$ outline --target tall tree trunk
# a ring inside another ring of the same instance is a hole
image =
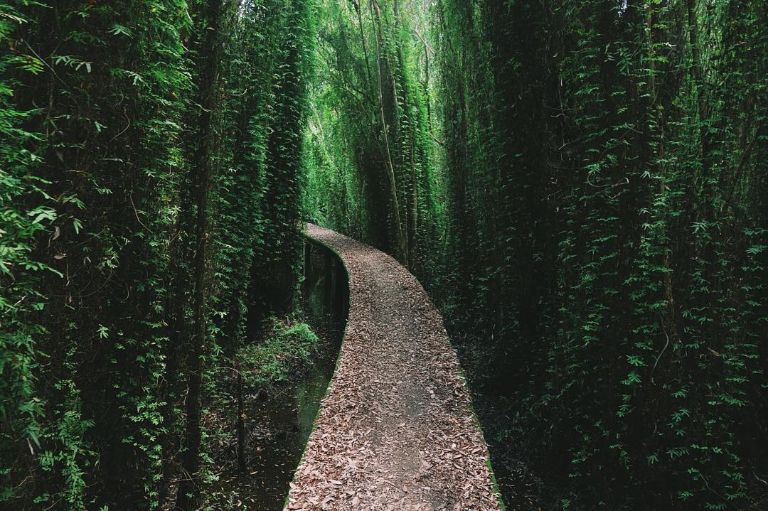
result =
[[[390,188],[392,207],[396,229],[398,256],[407,259],[408,250],[406,237],[403,229],[398,194],[398,188],[391,148],[389,133],[389,127],[387,123],[384,102],[384,90],[383,81],[384,67],[388,65],[382,57],[383,36],[381,18],[381,11],[377,1],[373,0],[372,4],[375,18],[377,34],[376,54],[378,67],[378,83],[379,111],[382,128],[382,133],[384,144],[385,161]],[[395,96],[392,101],[397,101]]]
[[[245,451],[246,445],[246,433],[245,422],[246,418],[244,402],[243,381],[242,373],[240,364],[238,359],[235,366],[237,382],[237,419],[236,423],[237,437],[237,451],[238,471],[240,475],[245,475],[247,467]]]
[[[709,113],[707,107],[707,89],[704,79],[700,43],[697,7],[697,0],[686,0],[686,6],[689,42],[691,55],[691,76],[694,82],[697,105],[701,162],[701,169],[699,178],[704,187],[702,190],[706,190],[706,184],[708,180],[711,167],[711,139],[709,125]],[[708,204],[704,203],[704,211],[708,211]],[[701,195],[706,198],[706,193]]]
[[[363,51],[366,69],[366,78],[369,90],[370,91],[372,84],[370,60],[365,35],[361,7],[359,0],[353,0],[353,5],[356,12],[359,30],[360,39]]]
[[[650,115],[655,117],[653,123],[658,133],[658,145],[656,150],[658,160],[663,161],[665,157],[665,126],[664,115],[665,109],[659,104],[660,98],[660,92],[657,86],[656,76],[657,70],[656,66],[655,31],[657,8],[651,3],[646,8],[646,24],[647,44],[649,55],[649,85],[652,102]],[[668,349],[670,343],[676,342],[679,338],[677,324],[675,296],[672,275],[671,249],[663,251],[662,264],[665,269],[663,276],[664,299],[666,304],[667,314],[661,318],[662,329],[668,342],[664,347],[659,357]],[[667,179],[668,169],[660,170],[662,177],[659,181],[659,187],[658,194],[663,197],[668,191]],[[649,125],[649,132],[654,128]],[[663,162],[657,165],[664,166]]]
[[[186,402],[186,451],[182,463],[184,477],[179,487],[176,507],[181,511],[191,511],[200,508],[200,494],[198,480],[200,465],[201,438],[202,382],[207,334],[207,272],[206,267],[209,241],[209,214],[208,207],[212,173],[213,127],[213,117],[217,104],[216,94],[219,69],[219,38],[223,0],[207,0],[203,7],[203,15],[205,34],[198,55],[199,62],[198,89],[200,110],[198,115],[197,136],[199,143],[191,158],[193,199],[196,205],[195,232],[195,251],[193,263],[192,323],[188,367],[188,386]]]

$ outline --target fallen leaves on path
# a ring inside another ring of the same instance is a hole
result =
[[[461,374],[457,356],[451,345],[439,314],[416,279],[390,256],[332,231],[309,225],[309,236],[338,252],[350,274],[350,310],[339,362],[327,395],[324,399],[302,461],[291,484],[286,510],[409,510],[492,511],[500,509],[488,466],[488,450],[472,409],[468,390]]]

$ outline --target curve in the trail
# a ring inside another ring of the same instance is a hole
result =
[[[287,510],[500,510],[499,500],[493,484],[487,447],[472,408],[469,393],[455,352],[451,346],[440,315],[415,277],[390,256],[332,231],[309,224],[307,237],[328,247],[339,255],[349,274],[350,304],[347,324],[337,367],[319,412],[302,460],[294,477],[286,504]]]

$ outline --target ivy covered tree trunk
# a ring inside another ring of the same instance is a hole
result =
[[[176,508],[183,511],[193,511],[201,506],[200,482],[202,429],[201,421],[203,402],[202,392],[205,360],[209,353],[208,311],[207,306],[210,276],[208,271],[210,234],[209,198],[213,175],[214,125],[213,116],[217,111],[222,18],[224,14],[224,0],[204,0],[200,5],[198,22],[202,36],[196,55],[197,87],[197,99],[193,124],[192,153],[190,159],[191,181],[191,197],[195,204],[194,239],[194,255],[191,267],[191,320],[188,357],[186,364],[187,381],[186,410],[186,433],[182,465],[183,477],[178,489]]]
[[[259,330],[261,321],[269,313],[284,314],[292,310],[298,289],[298,269],[303,251],[299,228],[300,216],[299,207],[302,147],[306,90],[306,75],[310,5],[296,0],[288,2],[279,14],[283,22],[280,60],[283,64],[276,70],[278,74],[273,84],[274,104],[265,141],[265,165],[259,178],[262,199],[258,215],[258,239],[251,270],[252,300],[249,311],[252,336]]]
[[[157,213],[172,184],[154,169],[177,167],[171,147],[179,138],[178,119],[180,106],[173,96],[186,90],[180,37],[185,11],[173,2],[160,0],[148,3],[127,1],[104,5],[73,1],[45,7],[25,2],[18,4],[28,22],[12,37],[12,57],[28,63],[34,74],[17,75],[24,88],[14,99],[23,111],[36,110],[23,122],[40,135],[28,139],[22,152],[38,163],[27,177],[40,188],[58,213],[39,216],[35,225],[49,225],[34,237],[33,257],[51,270],[34,278],[35,296],[48,296],[24,320],[38,326],[36,345],[30,353],[44,361],[31,384],[35,387],[37,427],[30,455],[39,459],[45,476],[20,478],[27,483],[9,493],[11,501],[22,507],[35,498],[44,507],[63,500],[72,509],[108,505],[120,507],[154,501],[151,492],[162,454],[151,430],[159,423],[155,410],[161,398],[156,388],[145,383],[158,377],[162,367],[161,305],[167,259],[162,251],[169,224],[167,217]],[[167,124],[155,123],[161,109]]]

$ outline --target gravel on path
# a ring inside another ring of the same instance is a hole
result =
[[[335,373],[321,407],[303,457],[292,482],[285,510],[420,510],[483,511],[500,510],[499,499],[494,489],[487,446],[472,408],[470,395],[440,315],[415,277],[389,255],[332,231],[308,224],[308,236],[333,250],[341,257],[350,277],[350,309],[344,338]]]

